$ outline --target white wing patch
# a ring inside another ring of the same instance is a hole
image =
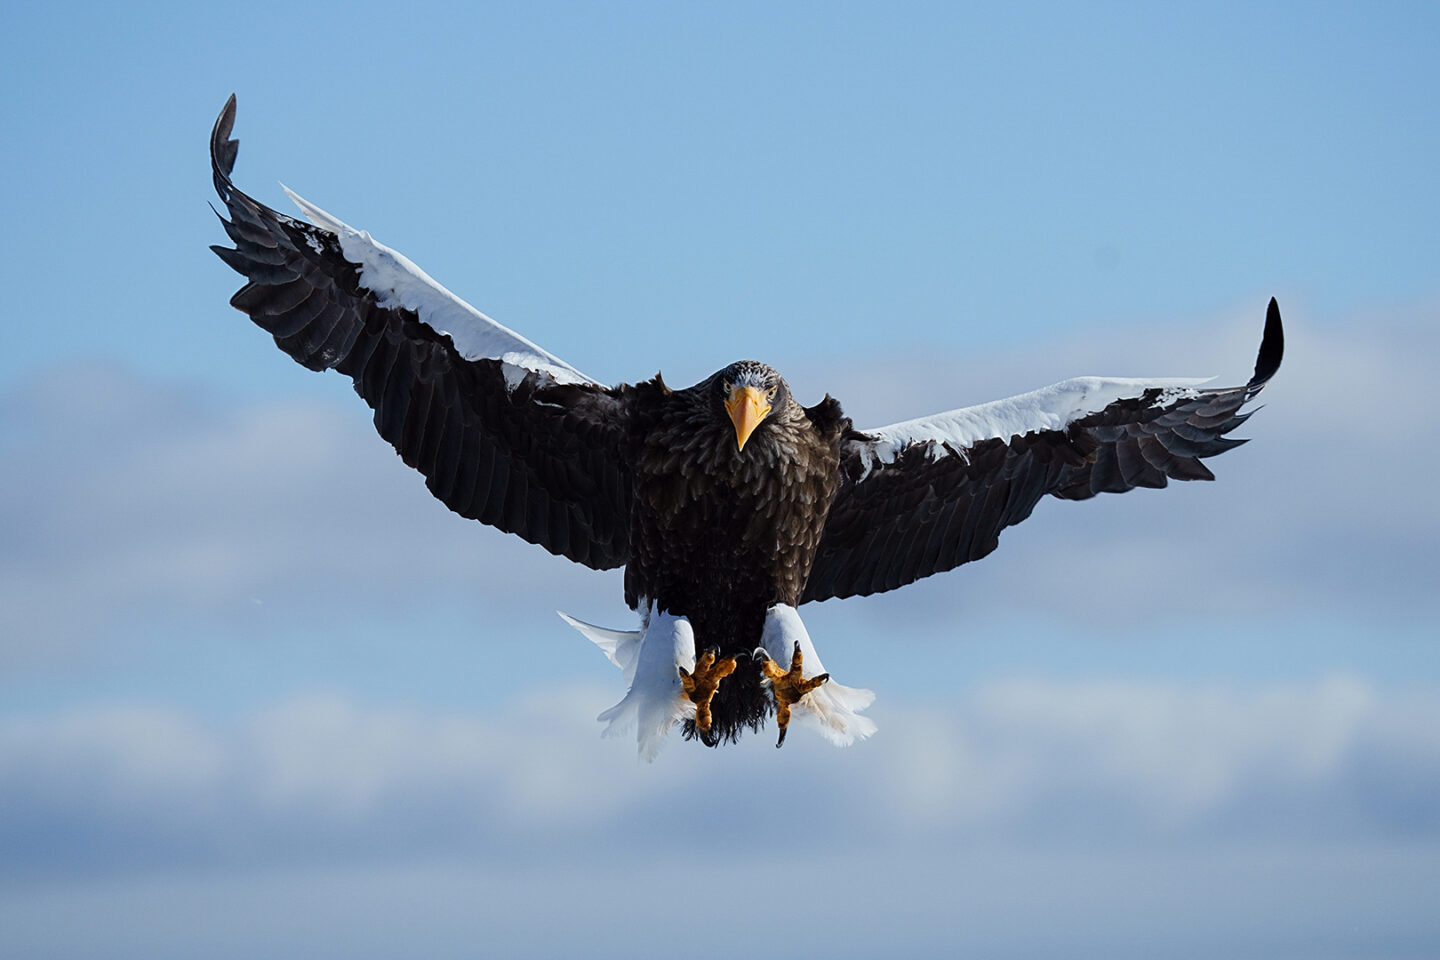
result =
[[[1138,398],[1151,388],[1160,390],[1159,405],[1199,394],[1195,387],[1210,381],[1205,378],[1142,379],[1077,377],[1020,395],[906,421],[863,432],[877,439],[859,447],[867,475],[875,462],[892,463],[903,449],[914,444],[925,444],[929,458],[962,453],[963,449],[985,439],[1010,437],[1045,430],[1062,430],[1075,420],[1100,411],[1117,400]]]
[[[845,686],[831,679],[806,695],[792,707],[792,717],[818,729],[820,733],[837,746],[848,746],[857,739],[864,739],[875,733],[877,728],[873,720],[858,714],[873,703],[876,695],[870,690]],[[802,675],[808,679],[826,672],[797,610],[789,605],[776,605],[767,610],[761,643],[769,657],[785,668],[789,667],[796,642],[800,645],[803,661]]]
[[[469,360],[485,358],[502,360],[507,386],[512,391],[528,371],[549,374],[557,383],[598,383],[523,336],[494,321],[446,289],[400,253],[374,240],[366,231],[358,231],[281,185],[313,225],[336,234],[345,258],[361,267],[360,283],[373,292],[381,306],[406,308],[414,311],[423,322],[438,333],[449,335],[459,355]]]

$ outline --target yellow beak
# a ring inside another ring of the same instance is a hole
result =
[[[737,442],[737,449],[742,450],[749,437],[755,428],[771,411],[771,407],[762,390],[753,386],[742,386],[731,390],[729,398],[725,402],[725,407],[734,425]]]

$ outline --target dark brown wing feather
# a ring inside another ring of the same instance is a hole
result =
[[[456,513],[496,527],[587,566],[601,570],[622,565],[629,559],[628,526],[631,490],[621,456],[623,391],[592,385],[557,385],[548,374],[532,371],[509,390],[499,360],[467,360],[459,355],[448,336],[436,333],[408,309],[381,307],[359,280],[359,268],[344,258],[337,238],[329,232],[278,213],[239,191],[230,180],[239,142],[230,138],[236,108],[233,95],[217,120],[210,142],[214,183],[231,219],[220,218],[235,247],[211,247],[226,263],[249,280],[230,302],[268,332],[283,351],[311,370],[334,369],[351,378],[357,392],[373,410],[376,428],[410,466],[422,472],[432,493]]]
[[[1246,442],[1225,437],[1250,416],[1239,411],[1278,370],[1284,347],[1278,304],[1272,299],[1254,375],[1245,386],[1200,391],[1199,395],[1162,405],[1158,389],[1135,399],[1116,401],[1097,413],[1072,421],[1067,428],[981,441],[956,454],[931,458],[924,443],[904,448],[892,462],[865,468],[864,434],[852,433],[842,462],[843,482],[829,515],[803,599],[807,601],[880,593],[982,557],[995,550],[1001,530],[1026,519],[1043,495],[1079,501],[1101,492],[1122,492],[1138,487],[1164,487],[1169,480],[1214,479],[1202,460]]]

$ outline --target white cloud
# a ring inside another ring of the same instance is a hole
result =
[[[0,496],[0,664],[63,663],[108,656],[166,627],[198,635],[227,624],[272,635],[279,627],[352,629],[384,617],[400,623],[447,604],[482,623],[549,622],[556,606],[611,619],[620,609],[618,575],[597,575],[448,513],[373,433],[362,405],[337,380],[336,399],[220,406],[194,384],[154,384],[107,366],[60,368],[7,389],[0,405],[0,448],[19,469]],[[1433,618],[1440,513],[1417,485],[1440,469],[1430,435],[1438,431],[1425,359],[1440,348],[1430,306],[1394,315],[1367,314],[1319,323],[1290,308],[1287,361],[1265,395],[1266,407],[1242,431],[1256,442],[1212,462],[1220,480],[1073,504],[1047,500],[984,561],[891,595],[847,603],[841,621],[911,634],[952,630],[956,619],[993,634],[1013,611],[1099,636],[1241,621],[1287,623],[1317,615],[1395,625]],[[790,372],[802,397],[832,389],[864,425],[1026,389],[1074,373],[1159,375],[1219,373],[1227,383],[1247,376],[1261,325],[1258,303],[1216,320],[1168,321],[1163,328],[1090,330],[1042,350],[989,357],[878,359],[846,369]]]
[[[1436,415],[1419,394],[1436,333],[1422,323],[1316,326],[1292,311],[1290,357],[1246,431],[1256,442],[1215,462],[1219,483],[1043,506],[985,562],[894,595],[818,607],[805,615],[840,679],[880,687],[878,737],[844,752],[797,734],[778,752],[764,736],[719,752],[673,742],[655,765],[638,764],[629,743],[599,740],[594,715],[619,697],[619,680],[595,659],[606,686],[554,687],[533,670],[536,651],[495,644],[462,667],[518,698],[487,712],[424,705],[430,687],[415,687],[401,706],[350,693],[292,695],[296,652],[246,648],[247,668],[272,680],[227,718],[143,702],[203,703],[228,681],[198,670],[199,691],[109,692],[130,706],[38,707],[0,717],[0,954],[92,954],[121,945],[148,956],[390,955],[417,944],[428,955],[468,955],[483,942],[516,956],[555,954],[582,939],[596,956],[635,956],[635,911],[653,908],[652,936],[673,946],[699,902],[750,895],[767,921],[785,904],[803,924],[772,935],[774,946],[801,949],[810,928],[839,956],[964,944],[979,953],[1054,956],[1076,937],[1112,955],[1152,955],[1183,940],[1200,956],[1234,953],[1207,916],[1261,953],[1345,956],[1341,945],[1399,944],[1422,956],[1440,939],[1419,892],[1440,883],[1440,700],[1432,687],[1409,688],[1346,671],[1270,684],[1237,660],[1213,682],[1128,679],[1018,667],[1008,618],[1040,617],[1061,649],[1072,633],[1142,630],[1157,645],[1227,643],[1209,624],[1265,621],[1250,643],[1334,614],[1371,621],[1380,648],[1391,620],[1429,617],[1435,602],[1406,581],[1434,579],[1435,507],[1405,487],[1436,472],[1432,448],[1406,439],[1434,432]],[[468,630],[531,618],[565,636],[550,608],[609,618],[619,606],[617,578],[598,577],[446,513],[373,434],[363,411],[313,400],[221,408],[187,385],[154,385],[113,370],[76,368],[9,389],[0,408],[0,451],[25,467],[0,495],[0,663],[51,660],[50,679],[122,656],[123,639],[178,617],[207,632],[261,610],[325,647],[329,671],[366,655],[329,628],[453,603],[478,617]],[[871,423],[1038,386],[1034,357],[867,365],[853,376],[823,370],[812,377]],[[1043,354],[1037,375],[1247,373],[1259,318],[1226,319],[1212,346],[1153,336],[1086,337]],[[776,843],[795,834],[815,843],[776,872]],[[446,652],[415,636],[385,637],[416,660]],[[917,692],[904,682],[912,655],[941,666]],[[582,661],[594,653],[578,641],[549,653]],[[965,384],[945,383],[940,370],[967,370]]]
[[[179,618],[194,624],[243,618],[259,603],[314,624],[354,615],[356,608],[374,604],[423,606],[440,598],[483,598],[489,609],[522,609],[543,595],[547,612],[563,596],[594,596],[601,580],[517,541],[450,514],[372,431],[362,404],[348,416],[321,400],[220,409],[186,386],[150,384],[108,367],[76,366],[10,389],[0,421],[0,447],[25,468],[0,496],[0,520],[9,535],[0,544],[0,664],[92,654],[128,631]]]
[[[188,849],[223,863],[240,833],[250,839],[246,855],[281,861],[337,850],[362,858],[401,856],[392,838],[402,837],[409,858],[517,843],[563,859],[605,844],[612,827],[641,829],[678,842],[708,815],[756,824],[725,841],[748,856],[770,843],[760,826],[784,819],[773,785],[781,770],[804,790],[807,830],[839,826],[905,841],[1011,836],[1022,839],[1075,828],[1113,837],[1203,836],[1284,822],[1304,836],[1440,830],[1440,800],[1413,787],[1440,772],[1440,705],[1432,691],[1380,690],[1358,679],[1338,677],[1307,684],[1254,689],[1154,683],[999,681],[960,693],[942,708],[892,708],[883,715],[885,742],[840,751],[808,738],[777,753],[762,736],[737,749],[710,751],[675,742],[653,767],[633,761],[633,745],[599,740],[593,714],[613,691],[557,690],[488,715],[363,705],[336,695],[288,699],[227,726],[156,708],[95,709],[0,723],[0,791],[8,800],[0,831],[14,840],[44,825],[53,856],[34,849],[30,865],[87,858],[67,837],[93,837],[97,825],[153,840],[154,850]],[[1371,811],[1407,808],[1412,812],[1402,824],[1371,816]],[[1341,805],[1317,820],[1309,802],[1320,797]]]
[[[890,943],[931,951],[944,943],[1053,956],[1051,933],[1137,957],[1179,937],[1200,957],[1229,944],[1288,944],[1295,955],[1344,956],[1334,943],[1435,945],[1440,933],[1416,888],[1440,880],[1440,699],[1434,689],[1383,688],[1346,676],[1311,683],[1265,687],[1012,679],[958,692],[952,703],[886,711],[880,736],[844,751],[795,735],[782,752],[757,739],[723,752],[676,743],[652,766],[636,762],[631,745],[599,740],[592,714],[610,691],[562,689],[485,714],[367,705],[342,695],[318,695],[276,703],[226,724],[157,708],[89,709],[0,723],[0,841],[8,880],[0,885],[0,951],[21,956],[44,944],[58,955],[82,955],[105,943],[152,955],[302,955],[320,945],[358,957],[393,953],[396,927],[408,929],[410,952],[458,957],[482,943],[500,952],[533,957],[584,942],[595,956],[654,955],[683,935],[700,902],[717,902],[735,936],[754,922],[775,925],[771,945],[857,956]],[[698,956],[719,955],[718,941],[701,941]]]
[[[1016,608],[1125,626],[1240,615],[1290,621],[1319,611],[1388,623],[1433,619],[1438,607],[1426,584],[1440,575],[1440,502],[1423,494],[1424,479],[1440,472],[1440,448],[1427,440],[1440,431],[1440,411],[1432,401],[1433,358],[1440,353],[1440,304],[1431,303],[1317,319],[1295,303],[1286,308],[1287,341],[1285,363],[1256,406],[1264,407],[1236,433],[1254,442],[1209,462],[1217,483],[1173,483],[1164,491],[1140,490],[1076,504],[1044,500],[1031,519],[1003,534],[998,552],[954,575],[948,585],[912,591],[915,605],[956,612],[955,596],[1000,610]],[[802,394],[835,391],[860,426],[870,426],[1031,389],[1068,376],[1209,376],[1224,384],[1243,382],[1250,374],[1262,327],[1264,298],[1224,316],[1080,331],[1072,340],[997,356],[877,358],[844,371],[806,372]],[[895,601],[885,607],[884,618],[904,617],[906,604]],[[849,385],[843,395],[832,386],[836,379]]]

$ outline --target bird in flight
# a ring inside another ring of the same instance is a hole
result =
[[[229,215],[220,219],[234,246],[211,248],[247,281],[231,300],[302,366],[344,374],[373,411],[375,428],[448,508],[594,569],[624,568],[624,600],[641,618],[637,630],[610,630],[563,616],[623,670],[628,691],[600,717],[610,735],[634,731],[641,754],[652,759],[670,729],[714,747],[775,719],[780,746],[793,717],[843,746],[876,730],[864,711],[874,694],[830,679],[796,610],[806,602],[885,592],[983,557],[996,548],[1001,531],[1026,519],[1042,496],[1073,500],[1181,480],[1213,480],[1203,460],[1245,442],[1225,436],[1249,417],[1242,411],[1281,365],[1283,335],[1278,305],[1270,300],[1254,374],[1244,386],[1216,387],[1197,379],[1075,378],[1018,396],[870,429],[857,429],[831,396],[804,407],[777,371],[753,359],[731,363],[695,385],[676,390],[657,376],[634,384],[604,385],[460,300],[400,254],[288,191],[310,223],[276,212],[237,189],[231,179],[237,152],[233,95],[216,120],[210,144],[214,185]]]

